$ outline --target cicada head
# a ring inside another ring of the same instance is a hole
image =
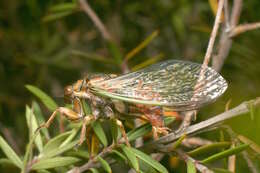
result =
[[[70,103],[73,98],[75,97],[75,93],[78,92],[85,90],[86,90],[87,85],[86,84],[86,80],[78,80],[78,81],[74,83],[71,85],[66,86],[64,89],[64,99],[65,103]]]

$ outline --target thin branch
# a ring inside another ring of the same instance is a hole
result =
[[[252,23],[239,25],[232,29],[232,30],[229,35],[229,37],[234,37],[245,32],[253,30],[258,29],[260,28],[260,22],[256,22],[258,23]]]
[[[224,63],[224,62],[228,55],[231,47],[232,45],[232,40],[229,36],[229,31],[233,28],[238,24],[242,8],[243,1],[241,0],[234,0],[230,20],[230,27],[226,27],[226,26],[222,29],[222,33],[220,37],[219,46],[218,52],[216,56],[214,56],[212,63],[213,68],[217,71],[220,71]]]
[[[226,120],[237,116],[243,114],[250,112],[248,104],[251,104],[255,106],[260,105],[260,98],[256,98],[256,99],[248,101],[246,101],[242,103],[238,106],[225,112],[215,116],[209,119],[196,124],[189,127],[184,131],[186,132],[176,133],[171,133],[158,139],[158,140],[152,142],[142,147],[149,146],[156,146],[156,144],[164,143],[168,143],[172,142],[176,140],[185,134],[188,135],[194,134],[194,133],[205,129],[209,127],[214,126]]]
[[[212,53],[214,45],[214,44],[216,37],[219,27],[219,26],[221,22],[221,16],[223,9],[224,4],[224,0],[220,0],[218,6],[218,8],[214,24],[213,29],[211,33],[210,39],[208,45],[206,53],[204,59],[203,63],[203,67],[209,66],[208,65],[208,64],[210,60]]]
[[[252,173],[258,173],[258,171],[256,167],[254,165],[252,161],[249,157],[248,153],[245,151],[242,152],[243,157],[246,161],[249,169],[250,169]]]
[[[79,0],[79,3],[81,8],[90,18],[96,26],[101,33],[103,37],[107,40],[112,40],[112,36],[111,35],[108,31],[105,26],[96,14],[91,8],[86,0]]]

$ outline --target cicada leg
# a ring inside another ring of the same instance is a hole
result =
[[[90,125],[90,122],[95,118],[93,116],[89,115],[90,116],[85,116],[83,120],[82,129],[81,128],[80,139],[78,145],[79,146],[83,143],[86,137],[86,127],[89,123]]]
[[[167,127],[164,126],[163,113],[163,111],[161,107],[154,106],[156,107],[143,107],[143,109],[142,109],[144,114],[147,118],[150,123],[151,123],[152,127],[152,131],[154,139],[157,139],[159,134],[167,135],[170,130],[171,132],[171,129]]]
[[[186,130],[190,125],[192,121],[196,119],[196,111],[188,111],[190,112],[185,112],[185,114],[181,124],[178,129],[177,129],[175,133],[178,134],[176,133],[180,133]]]
[[[37,128],[36,131],[36,132],[40,130],[40,129],[46,127],[44,128],[48,128],[53,121],[57,114],[60,113],[61,116],[65,116],[68,119],[72,121],[76,121],[80,119],[81,117],[81,115],[75,112],[68,108],[64,107],[60,107],[55,110],[47,121],[48,122],[44,123]]]
[[[121,132],[127,146],[130,147],[132,146],[130,144],[127,136],[122,122],[120,120],[116,119],[115,120],[116,123],[119,127]]]

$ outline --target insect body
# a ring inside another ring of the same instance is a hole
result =
[[[227,87],[227,84],[223,77],[209,67],[203,68],[198,64],[186,61],[169,60],[148,67],[141,70],[120,76],[110,75],[99,75],[88,77],[73,84],[65,88],[64,96],[72,101],[74,106],[73,110],[63,107],[58,108],[52,115],[48,121],[43,126],[48,127],[58,111],[72,121],[83,119],[83,124],[81,142],[83,141],[84,137],[85,125],[91,121],[100,118],[110,118],[115,119],[120,128],[125,139],[128,145],[127,138],[125,134],[124,128],[120,120],[115,116],[115,112],[131,114],[136,113],[143,114],[152,125],[154,134],[161,133],[167,133],[167,129],[163,123],[163,116],[164,114],[163,107],[165,107],[175,111],[187,111],[196,109],[213,101],[223,94]],[[91,116],[85,116],[82,110],[81,99],[85,99],[90,104],[92,112]]]

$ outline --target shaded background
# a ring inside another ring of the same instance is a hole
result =
[[[25,88],[24,84],[34,84],[45,91],[62,105],[61,99],[64,86],[73,82],[88,73],[94,72],[111,73],[121,73],[120,63],[116,64],[115,55],[87,15],[81,11],[76,9],[68,13],[53,11],[52,6],[62,3],[71,1],[32,0],[20,1],[0,1],[0,126],[1,134],[7,130],[16,141],[16,150],[20,153],[24,151],[25,145],[28,140],[24,113],[26,104],[31,104],[33,97]],[[153,0],[149,1],[98,0],[89,2],[91,6],[101,19],[115,39],[123,57],[154,31],[159,30],[159,35],[143,50],[130,60],[129,65],[130,69],[149,59],[159,60],[174,59],[184,59],[196,62],[202,63],[214,21],[214,13],[208,1],[190,1],[186,0],[174,1],[167,0],[163,1]],[[260,95],[260,64],[259,55],[260,29],[237,36],[234,40],[232,48],[221,72],[230,85],[227,92],[215,103],[201,110],[198,116],[199,121],[224,111],[226,102],[231,98],[231,107],[235,106],[243,101],[255,98]],[[227,123],[237,132],[260,144],[260,122],[259,111],[255,110],[255,117],[243,116],[231,120]],[[244,2],[240,23],[260,21],[260,0],[251,0]],[[212,140],[219,140],[219,136],[217,132]],[[45,116],[49,116],[50,112],[45,111]]]

